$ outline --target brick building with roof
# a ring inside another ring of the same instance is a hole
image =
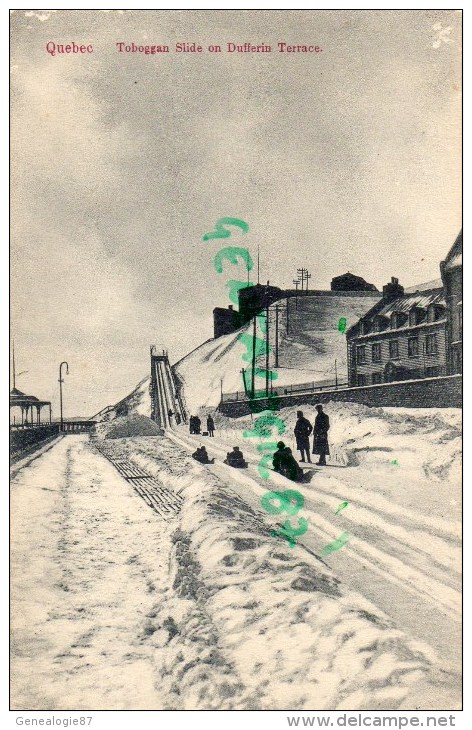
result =
[[[346,332],[348,353],[348,380],[350,386],[362,386],[394,381],[445,375],[447,371],[447,358],[446,337],[447,315],[446,301],[443,288],[436,288],[412,294],[405,294],[402,286],[398,283],[398,279],[392,278],[391,282],[383,287],[383,298],[377,303],[354,325]]]

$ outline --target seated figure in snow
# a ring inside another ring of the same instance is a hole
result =
[[[239,447],[235,446],[232,452],[227,452],[227,457],[223,462],[235,468],[246,468],[248,465],[244,458],[244,454],[240,451]]]
[[[273,470],[293,481],[302,481],[304,478],[303,470],[299,466],[292,454],[292,450],[286,446],[284,442],[281,441],[277,443],[277,450],[273,456]]]
[[[214,458],[210,460],[207,452],[205,446],[202,446],[197,448],[195,452],[192,455],[193,458],[203,464],[210,464],[214,463]]]

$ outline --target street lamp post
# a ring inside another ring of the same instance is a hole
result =
[[[62,374],[62,366],[66,364],[66,374],[69,374],[68,365],[67,361],[63,361],[60,365],[59,370],[59,374],[60,396],[60,431],[63,432],[63,407],[62,386],[63,381]]]

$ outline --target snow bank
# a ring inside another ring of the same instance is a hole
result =
[[[351,593],[345,594],[338,580],[327,566],[300,550],[293,551],[283,542],[273,537],[263,517],[248,507],[244,501],[230,489],[206,479],[183,489],[184,505],[181,526],[173,556],[176,579],[183,590],[192,591],[194,584],[185,570],[185,551],[180,547],[187,539],[188,551],[201,569],[199,574],[206,590],[200,597],[195,590],[196,601],[203,601],[217,628],[224,651],[231,657],[244,685],[254,692],[254,708],[267,709],[321,710],[326,709],[394,709],[404,701],[412,687],[427,676],[433,658],[426,648],[406,639],[389,621],[366,601]]]
[[[429,677],[436,662],[431,650],[399,632],[388,618],[360,596],[345,589],[328,566],[299,547],[292,551],[284,541],[273,537],[265,513],[253,509],[227,485],[167,441],[142,442],[137,439],[128,448],[140,450],[131,457],[154,474],[168,488],[179,489],[184,499],[180,524],[173,537],[171,556],[172,588],[162,593],[156,608],[156,622],[168,628],[169,637],[162,672],[163,679],[180,697],[179,709],[275,709],[314,710],[337,709],[394,709],[409,703],[408,699]]]
[[[345,466],[358,466],[381,467],[387,464],[407,468],[419,478],[427,477],[434,482],[460,482],[462,461],[461,436],[461,409],[419,409],[370,407],[363,404],[332,402],[323,405],[330,418],[329,440],[331,453],[330,462]],[[214,416],[217,436],[226,441],[245,445],[245,449],[253,449],[257,443],[256,439],[244,440],[242,434],[251,422],[251,416],[229,418],[218,412]],[[313,424],[316,414],[312,403],[280,409],[276,414],[287,424],[282,439],[296,451],[296,445],[293,433],[299,409]],[[204,418],[210,409],[201,409]]]
[[[162,436],[163,432],[155,422],[145,416],[137,414],[124,417],[119,417],[110,422],[105,422],[96,424],[94,432],[95,437],[102,439],[115,439],[127,437],[142,436]]]

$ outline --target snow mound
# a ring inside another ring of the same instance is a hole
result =
[[[311,709],[394,709],[405,700],[411,687],[427,676],[431,657],[427,649],[408,639],[369,603],[351,593],[344,594],[339,581],[328,567],[300,550],[292,551],[284,542],[271,536],[271,531],[263,519],[230,489],[209,483],[206,479],[184,489],[182,493],[185,500],[180,532],[189,540],[189,549],[196,563],[201,566],[200,577],[208,595],[206,606],[217,628],[223,650],[230,656],[245,686],[252,689],[259,709]],[[173,556],[177,579],[184,566],[180,566],[181,556],[176,549]],[[184,590],[193,589],[190,575],[185,584],[177,583]]]
[[[157,424],[145,416],[137,414],[124,417],[119,417],[110,422],[99,423],[95,427],[95,436],[100,439],[116,439],[137,436],[161,436],[163,432],[157,425]]]
[[[116,416],[124,416],[133,413],[149,417],[151,414],[151,406],[149,390],[150,380],[150,376],[145,376],[137,385],[132,392],[118,403],[116,404],[115,408]]]
[[[236,332],[216,339],[209,340],[198,347],[174,365],[173,369],[183,388],[186,405],[190,413],[195,413],[202,407],[214,408],[218,406],[222,387],[225,392],[245,392],[241,374],[242,367],[249,364],[243,360],[243,355],[247,352],[247,348],[240,341],[240,336],[251,331],[252,325],[248,324]]]
[[[166,487],[179,490],[184,498],[180,522],[173,536],[170,563],[172,587],[159,594],[152,622],[157,642],[165,640],[167,650],[161,667],[162,689],[167,698],[166,709],[235,709],[280,710],[289,707],[294,710],[390,710],[413,705],[418,692],[431,690],[435,657],[430,647],[410,639],[395,627],[392,621],[365,599],[344,587],[324,561],[275,537],[264,513],[249,506],[236,492],[166,439],[157,442],[135,441],[129,446],[140,451],[133,454]]]
[[[419,409],[374,407],[350,402],[327,402],[323,408],[330,418],[329,442],[332,462],[344,466],[364,466],[379,467],[395,460],[417,472],[418,477],[425,475],[434,481],[461,481],[461,410],[456,408]],[[217,411],[214,417],[218,437],[250,448],[255,444],[243,439],[242,433],[251,424],[251,416],[229,418]],[[316,414],[313,404],[298,405],[281,409],[276,413],[285,424],[284,440],[296,451],[296,445],[293,433],[297,418],[296,414],[299,409],[313,424]]]

